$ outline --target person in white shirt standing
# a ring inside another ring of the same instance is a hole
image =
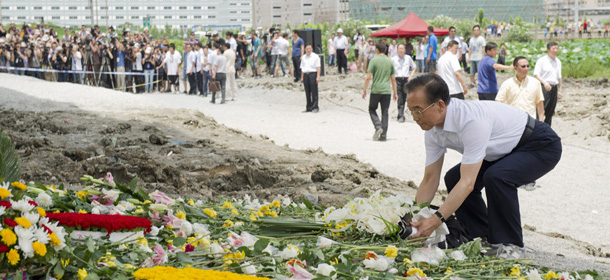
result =
[[[319,112],[318,101],[318,86],[321,69],[321,65],[319,56],[315,53],[312,52],[313,48],[311,44],[305,46],[305,55],[303,55],[300,62],[301,76],[301,81],[304,85],[306,96],[306,110],[303,112],[311,112],[315,113]]]
[[[217,53],[214,59],[213,66],[212,65],[213,70],[212,79],[219,81],[221,92],[221,100],[220,104],[225,104],[226,90],[226,57],[222,54],[222,49],[227,46],[222,46],[218,43],[214,43],[214,47]],[[216,95],[217,92],[212,92],[212,96],[211,103],[215,103]],[[230,49],[230,43],[229,46]]]
[[[157,67],[159,70],[163,65],[167,65],[166,70],[170,86],[173,85],[175,93],[179,92],[179,64],[181,63],[182,57],[179,52],[175,50],[175,46],[172,42],[169,46],[169,50],[166,54],[165,58],[162,64]]]
[[[237,87],[235,75],[236,73],[235,63],[236,59],[236,54],[231,47],[230,43],[226,43],[224,50],[223,55],[226,59],[226,67],[225,65],[226,73],[226,82],[229,93],[232,101],[234,101],[237,93]]]
[[[335,33],[332,33],[330,38],[327,43],[328,59],[328,67],[334,67],[336,63],[336,60],[335,49],[336,51],[334,39],[335,37]]]
[[[449,91],[450,97],[454,98],[458,98],[463,100],[465,95],[467,94],[467,88],[461,73],[462,70],[458,61],[457,54],[459,46],[458,42],[454,41],[450,41],[447,46],[447,51],[438,61],[438,75],[444,80],[448,87]]]
[[[200,42],[195,43],[196,65],[195,63],[196,69],[196,74],[197,92],[202,96],[204,95],[204,91],[203,87],[204,81],[203,64],[205,59],[205,57],[201,42]]]
[[[534,70],[534,77],[540,81],[543,87],[545,120],[544,122],[551,126],[553,116],[555,112],[555,108],[558,100],[562,99],[562,93],[561,89],[562,85],[562,66],[561,61],[557,57],[559,45],[555,42],[549,42],[547,45],[547,55],[540,58],[537,60]]]
[[[185,56],[186,71],[188,79],[189,87],[188,95],[189,94],[195,94],[197,93],[196,68],[196,64],[197,54],[192,50],[192,46],[189,42],[187,45],[186,43],[185,53],[184,58]]]
[[[393,64],[395,69],[395,75],[397,88],[398,100],[398,122],[402,123],[406,120],[404,115],[405,109],[405,105],[407,94],[404,90],[404,86],[408,83],[415,73],[417,68],[414,62],[410,56],[405,54],[406,50],[405,45],[401,44],[397,48],[397,55],[391,58]]]
[[[452,25],[449,29],[450,34],[448,35],[450,36],[445,37],[441,45],[441,57],[447,50],[449,41],[454,41],[458,42],[458,45],[461,46],[461,42],[460,38],[456,35],[456,28]],[[458,52],[457,54],[458,60],[461,60],[461,56],[462,52],[461,53],[461,48],[458,48]]]
[[[343,35],[343,31],[341,27],[337,31],[337,35],[334,40],[335,46],[335,54],[337,59],[338,71],[339,74],[342,74],[342,68],[345,74],[349,73],[348,72],[347,67],[347,51],[349,43],[347,37]]]
[[[356,35],[354,35],[353,39],[355,47],[359,45],[361,41],[365,41],[366,39],[364,35],[363,35],[359,29],[357,30],[356,31]],[[355,58],[358,59],[359,55],[360,54],[358,49],[356,47],[355,50]]]
[[[476,24],[473,28],[473,35],[475,36],[470,39],[469,54],[469,59],[468,61],[470,65],[470,80],[471,82],[469,86],[472,88],[475,86],[475,77],[478,72],[478,67],[480,60],[484,57],[485,53],[485,49],[486,41],[484,37],[480,35],[480,26]]]
[[[391,60],[392,58],[397,56],[398,55],[398,51],[397,49],[398,47],[397,42],[394,38],[393,40],[392,38],[391,45],[389,46],[388,55]],[[406,53],[406,49],[405,47],[405,51]]]

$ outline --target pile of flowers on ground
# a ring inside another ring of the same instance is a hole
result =
[[[356,198],[340,208],[325,208],[279,196],[271,202],[263,201],[247,196],[241,199],[229,199],[219,198],[218,202],[172,197],[159,191],[148,193],[139,187],[135,178],[127,185],[116,184],[110,173],[103,178],[81,177],[82,186],[68,188],[20,182],[0,184],[0,213],[1,221],[0,258],[2,271],[19,273],[26,270],[31,274],[43,274],[49,277],[68,279],[253,279],[261,278],[282,279],[463,279],[492,278],[557,279],[584,279],[591,276],[574,272],[559,273],[518,260],[506,260],[481,256],[480,242],[474,241],[452,250],[442,250],[418,240],[403,240],[396,235],[396,222],[405,213],[425,212],[426,206],[413,204],[412,200],[404,195],[384,196],[379,191],[366,198]],[[110,231],[144,229],[142,235],[115,241],[108,236],[97,238],[85,235],[70,235],[73,231],[91,227]],[[94,215],[108,222],[113,217],[126,217],[140,222],[134,225],[119,223],[115,226],[80,219],[84,215]],[[47,214],[62,223],[50,221]]]

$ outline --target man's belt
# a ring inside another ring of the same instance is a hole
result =
[[[535,127],[535,119],[532,117],[528,115],[528,119],[523,133],[517,145],[514,150],[515,150],[523,146],[529,139],[532,134]]]

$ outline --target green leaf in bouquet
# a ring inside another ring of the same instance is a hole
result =
[[[258,239],[254,245],[254,252],[259,254],[269,245],[270,241],[269,239],[261,238],[259,240]]]
[[[178,252],[177,254],[176,252],[176,257],[180,264],[181,263],[194,263],[194,262],[191,257],[187,255],[187,253],[182,252]]]
[[[471,259],[475,259],[481,256],[480,252],[481,252],[481,238],[477,238],[472,241],[461,245],[456,249],[461,250],[462,250],[467,257]]]
[[[61,264],[57,264],[54,268],[53,271],[54,275],[62,275],[66,272],[65,271]]]
[[[179,236],[174,239],[172,244],[176,247],[180,247],[184,245],[185,244],[187,240],[184,238]]]
[[[92,253],[95,252],[95,243],[92,237],[90,236],[89,236],[86,243],[87,249],[88,251]]]
[[[95,272],[91,272],[89,273],[88,274],[86,278],[83,279],[86,280],[99,280],[100,278]]]
[[[116,280],[128,280],[130,279],[126,276],[122,274],[118,274],[120,275],[115,276]]]
[[[15,145],[4,131],[0,130],[0,177],[3,178],[3,181],[11,182],[18,181],[21,177],[21,168],[18,154],[15,150]]]
[[[309,220],[285,218],[274,218],[260,217],[257,223],[259,226],[259,235],[270,237],[305,236],[316,235],[320,232],[326,229],[323,223],[317,223]]]

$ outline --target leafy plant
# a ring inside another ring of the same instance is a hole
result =
[[[21,177],[21,169],[19,160],[19,156],[15,150],[15,146],[11,140],[8,136],[4,131],[0,130],[0,182],[4,181],[11,182],[18,181]]]

